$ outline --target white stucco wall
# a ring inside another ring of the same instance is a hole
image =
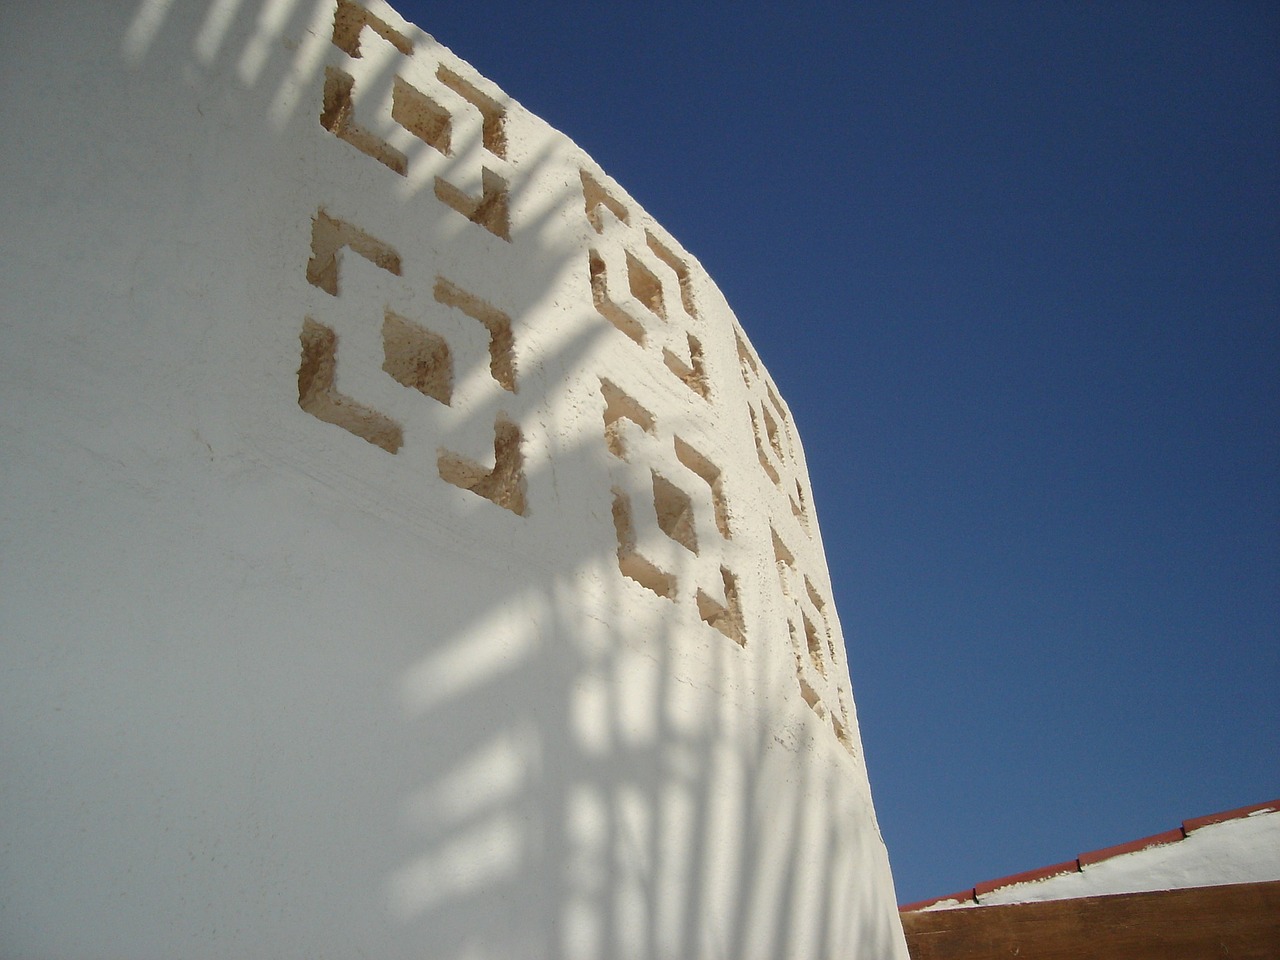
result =
[[[0,159],[8,179],[0,197],[0,763],[0,956],[19,958],[185,957],[708,958],[906,957],[886,856],[874,817],[837,619],[795,425],[718,291],[695,260],[584,154],[386,6],[324,2],[141,1],[0,5]]]

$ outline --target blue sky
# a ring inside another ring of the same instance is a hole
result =
[[[849,655],[872,784],[901,902],[921,899],[1173,827],[1182,819],[1280,796],[1280,6],[1267,3],[1028,3],[440,4],[400,0],[396,8],[581,145],[703,263],[727,297],[793,410],[804,444]]]

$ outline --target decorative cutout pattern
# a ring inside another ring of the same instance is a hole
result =
[[[629,215],[624,205],[610,194],[591,174],[584,170],[580,172],[583,189],[586,217],[597,233],[603,233],[605,224],[600,213],[600,208],[606,209],[622,224],[630,224]]]
[[[401,176],[407,175],[408,160],[405,154],[357,123],[354,116],[354,77],[348,73],[332,66],[325,68],[325,80],[323,96],[323,107],[319,122],[323,127]]]
[[[360,31],[366,26],[395,47],[401,54],[408,56],[413,54],[413,44],[408,38],[352,0],[338,0],[337,8],[335,13],[332,40],[333,44],[355,60],[363,56],[360,45]]]
[[[650,231],[646,230],[646,242],[651,251],[674,272],[677,278],[681,295],[681,303],[686,314],[692,319],[697,319],[699,315],[694,298],[692,287],[692,274],[686,263],[678,257]]]
[[[611,507],[620,573],[743,647],[748,633],[740,580],[730,567],[743,545],[731,543],[739,518],[731,515],[721,469],[702,450],[715,453],[714,439],[699,432],[694,414],[679,437],[634,397],[644,397],[650,381],[677,392],[686,410],[720,398],[716,353],[703,351],[714,331],[701,330],[693,263],[678,253],[676,245],[600,175],[581,170],[589,289],[597,312],[639,349],[647,370],[637,378],[600,379],[605,447],[611,456]],[[388,43],[396,58],[415,54],[410,38],[352,0],[337,0],[331,42],[348,60],[325,66],[320,121],[323,128],[396,174],[433,183],[434,199],[504,241],[512,242],[511,176],[506,109],[502,92],[443,63],[417,64],[415,71],[375,73],[360,65],[363,42]],[[852,752],[849,699],[841,684],[841,649],[825,599],[801,561],[813,561],[809,509],[794,429],[773,385],[740,331],[733,332],[760,467],[780,494],[768,507],[776,565],[800,696]],[[338,391],[338,333],[308,316],[300,336],[299,407],[393,454],[406,442],[400,423]],[[446,337],[384,307],[382,314],[382,372],[412,392],[403,402],[413,405],[420,396],[448,406],[454,401],[454,351]],[[519,425],[500,410],[494,420],[492,462],[437,448],[439,478],[520,516],[528,515],[524,437]],[[339,298],[344,247],[397,278],[405,274],[400,255],[386,243],[321,209],[313,219],[306,280],[332,297]],[[437,275],[432,290],[435,303],[457,310],[486,327],[489,375],[505,394],[517,394],[517,354],[512,318],[475,293]],[[448,171],[476,156],[476,138],[485,161],[463,181]],[[382,76],[390,79],[389,96],[374,89]],[[411,150],[411,136],[432,149]]]
[[[672,600],[676,598],[676,579],[639,552],[631,499],[622,488],[614,486],[612,510],[617,543],[617,556],[621,573],[659,596]],[[653,415],[609,380],[601,378],[601,394],[605,400],[604,421],[604,436],[609,452],[622,461],[630,461],[630,453],[622,437],[623,421],[629,421],[648,434],[656,428]],[[696,539],[690,543],[679,540],[679,536],[693,533],[687,496],[654,472],[652,478],[655,509],[659,525],[667,535],[696,553]],[[666,521],[658,501],[665,496],[667,501],[665,507]]]
[[[628,251],[626,257],[628,280],[632,295],[654,315],[665,320],[666,314],[661,281]]]
[[[399,424],[374,409],[360,404],[337,390],[336,381],[337,353],[337,336],[333,330],[307,316],[300,338],[302,355],[298,375],[299,407],[318,419],[338,426],[394,455],[403,444],[403,431]]]
[[[476,107],[483,119],[482,134],[482,144],[484,148],[498,158],[506,159],[506,110],[499,102],[480,91],[478,87],[441,64],[436,72],[439,81]]]
[[[451,402],[453,379],[452,359],[447,341],[387,309],[383,325],[384,361],[382,369],[398,382],[448,406]]]
[[[630,500],[625,492],[614,487],[612,511],[618,545],[617,554],[620,569],[623,574],[659,596],[674,600],[676,596],[675,578],[658,567],[638,553]]]
[[[753,406],[747,405],[759,461],[766,474],[775,485],[781,485],[781,476],[770,460],[769,455],[766,451],[760,426]]]
[[[718,580],[714,592],[695,583],[692,591],[679,591],[677,577],[640,552],[632,498],[620,484],[613,487],[613,516],[618,545],[617,555],[622,574],[662,597],[675,601],[691,594],[699,618],[742,647],[747,638],[736,575],[723,562],[712,567]],[[601,393],[605,403],[603,414],[605,446],[614,457],[631,464],[641,452],[624,438],[629,422],[636,431],[634,437],[652,460],[663,445],[657,441],[658,426],[652,413],[611,381],[601,378]],[[697,517],[698,501],[667,475],[650,466],[654,518],[658,529],[694,557],[702,557],[717,545],[701,542]],[[681,437],[668,434],[675,453],[675,461],[707,484],[716,529],[727,542],[731,537],[720,469]]]
[[[710,394],[709,384],[705,370],[701,343],[691,334],[687,334],[690,362],[686,364],[668,348],[664,348],[663,353],[664,361],[668,369],[696,394],[704,399],[708,399]]]
[[[855,746],[849,732],[849,696],[840,683],[843,666],[836,647],[824,600],[810,579],[799,573],[794,553],[785,544],[775,528],[771,532],[780,589],[789,609],[787,624],[791,642],[798,686],[803,699],[821,719],[829,719],[838,740],[852,755]]]
[[[588,274],[593,300],[598,312],[628,338],[652,356],[704,401],[711,400],[710,381],[705,366],[701,341],[683,325],[700,320],[693,292],[693,274],[688,264],[651,229],[633,223],[628,207],[591,172],[581,169],[584,212],[589,225],[599,237],[588,253]]]
[[[813,536],[812,521],[796,456],[797,443],[789,418],[776,390],[745,342],[740,332],[735,329],[734,333],[741,377],[750,395],[747,408],[761,468],[786,499],[791,511],[807,535]]]
[[[745,646],[746,640],[738,591],[737,580],[727,567],[721,566],[720,569],[727,605],[722,605],[699,589],[696,598],[700,617],[704,621],[741,646]]]
[[[706,482],[711,492],[716,525],[720,533],[726,540],[731,538],[727,503],[723,488],[721,471],[708,459],[677,435],[674,439],[674,445],[677,458],[681,463]]]
[[[774,453],[779,461],[783,461],[785,457],[776,420],[771,416],[767,406],[762,404],[761,411],[767,436]]]
[[[800,522],[806,533],[811,533],[809,525],[809,514],[803,489],[800,480],[796,478],[794,482],[796,498],[789,498],[790,504],[793,514]]]
[[[438,467],[441,478],[454,485],[470,491],[521,516],[526,514],[525,480],[523,471],[522,436],[518,427],[500,415],[495,424],[494,467],[488,469],[472,461],[443,449],[439,450]]]
[[[306,277],[309,282],[335,297],[339,295],[339,274],[341,251],[343,247],[348,247],[374,265],[398,277],[402,273],[401,258],[393,248],[346,222],[331,217],[321,208],[313,218],[312,225],[311,257],[306,266]]]
[[[749,349],[744,342],[740,333],[735,329],[735,342],[739,360],[740,370],[744,383],[750,391],[753,387],[755,378],[759,377],[759,369]]]
[[[356,80],[353,73],[333,65],[326,66],[320,122],[323,127],[399,175],[407,177],[409,159],[403,151],[356,120]],[[434,98],[396,74],[392,81],[391,120],[445,157],[453,156],[454,116]],[[437,174],[433,183],[436,198],[474,223],[509,242],[511,238],[508,179],[499,171],[483,165],[480,169],[481,195],[475,198]],[[507,160],[506,107],[461,75],[440,63],[434,79],[481,116],[481,146],[498,161]],[[413,55],[412,41],[352,0],[339,0],[334,21],[332,44],[353,60],[362,58],[361,35],[366,26],[403,56]]]
[[[433,293],[437,301],[460,311],[483,325],[489,333],[490,374],[505,391],[516,393],[516,367],[511,319],[508,315],[442,277],[437,277]]]
[[[693,504],[691,498],[677,486],[656,472],[652,472],[652,476],[654,503],[658,524],[665,534],[695,555],[699,553],[693,513]]]
[[[353,0],[337,0],[331,43],[349,59],[342,65],[326,65],[321,96],[320,126],[398,175],[408,176],[409,158],[401,148],[356,120],[357,76],[369,76],[354,63],[364,57],[362,42],[372,36],[387,42],[400,58],[414,55],[414,45],[407,35]],[[499,99],[445,64],[435,64],[433,83],[441,85],[435,94],[417,88],[396,72],[391,78],[390,121],[446,158],[454,157],[456,137],[475,128],[473,120],[459,126],[456,110],[478,113],[480,144],[503,168],[507,167],[506,110]],[[301,335],[302,360],[298,373],[300,407],[317,418],[339,426],[393,454],[405,443],[401,424],[337,391],[337,335],[334,330],[307,316]],[[453,402],[453,353],[445,337],[385,308],[382,323],[383,372],[408,389],[447,406]],[[522,516],[527,510],[521,428],[500,412],[495,418],[492,468],[440,448],[436,464],[441,478]],[[395,277],[403,276],[402,258],[391,246],[321,208],[312,220],[311,256],[306,265],[306,280],[336,299],[341,293],[340,275],[343,248],[348,248]],[[515,346],[512,318],[491,304],[440,276],[432,288],[436,302],[461,311],[483,325],[489,333],[489,372],[506,393],[517,393]],[[442,177],[434,177],[435,198],[506,241],[511,239],[507,176],[484,165],[480,170],[481,196],[472,197]],[[431,161],[431,153],[415,154],[414,163]],[[385,119],[377,129],[388,129]]]
[[[332,423],[393,454],[398,452],[404,441],[403,428],[392,419],[338,391],[336,381],[338,335],[330,328],[307,316],[301,336],[302,359],[298,373],[299,407],[322,421]],[[452,354],[446,339],[387,309],[384,313],[382,332],[384,361],[381,369],[397,382],[447,406],[451,404],[453,383]],[[440,450],[437,465],[443,480],[471,491],[523,517],[527,509],[520,429],[500,414],[495,424],[494,465],[491,470],[449,451]],[[306,268],[307,280],[333,297],[340,295],[339,273],[341,249],[347,246],[390,274],[401,275],[401,258],[391,247],[348,222],[331,217],[322,209],[313,217],[311,255]],[[470,315],[488,329],[490,337],[490,373],[504,390],[516,393],[514,338],[508,315],[440,276],[434,287],[435,300]]]
[[[397,75],[393,81],[393,93],[391,115],[395,121],[415,136],[445,156],[450,155],[452,121],[449,113],[428,96],[406,82]]]
[[[808,615],[801,609],[800,614],[803,623],[806,642],[811,663],[821,676],[825,678],[827,671],[825,659],[817,628],[813,624]]]
[[[645,325],[610,296],[604,258],[596,251],[592,249],[589,253],[589,272],[593,301],[598,311],[616,327],[638,345],[644,346],[646,339]]]
[[[624,460],[629,459],[621,433],[621,420],[629,420],[642,430],[651,434],[654,430],[654,416],[609,380],[601,378],[601,393],[606,401],[604,414],[605,436],[607,447],[614,456]]]
[[[478,198],[470,196],[439,176],[435,178],[435,194],[437,198],[472,222],[483,227],[499,238],[511,242],[508,203],[508,183],[498,174],[485,167],[482,171],[482,194]]]
[[[827,615],[825,602],[807,576],[803,578],[807,595],[822,621],[824,636],[828,653],[833,662],[836,658],[836,651],[829,621]]]

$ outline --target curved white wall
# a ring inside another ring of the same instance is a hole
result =
[[[6,4],[1,12],[5,188],[0,203],[0,715],[6,743],[1,774],[0,953],[7,957],[404,957],[481,958],[906,957],[884,847],[875,824],[837,621],[798,439],[785,406],[702,268],[579,150],[384,5],[341,2]]]

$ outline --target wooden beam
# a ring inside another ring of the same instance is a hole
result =
[[[905,913],[901,917],[912,960],[989,960],[1016,956],[1025,960],[1135,960],[1276,960],[1280,955],[1280,881],[999,905]]]

